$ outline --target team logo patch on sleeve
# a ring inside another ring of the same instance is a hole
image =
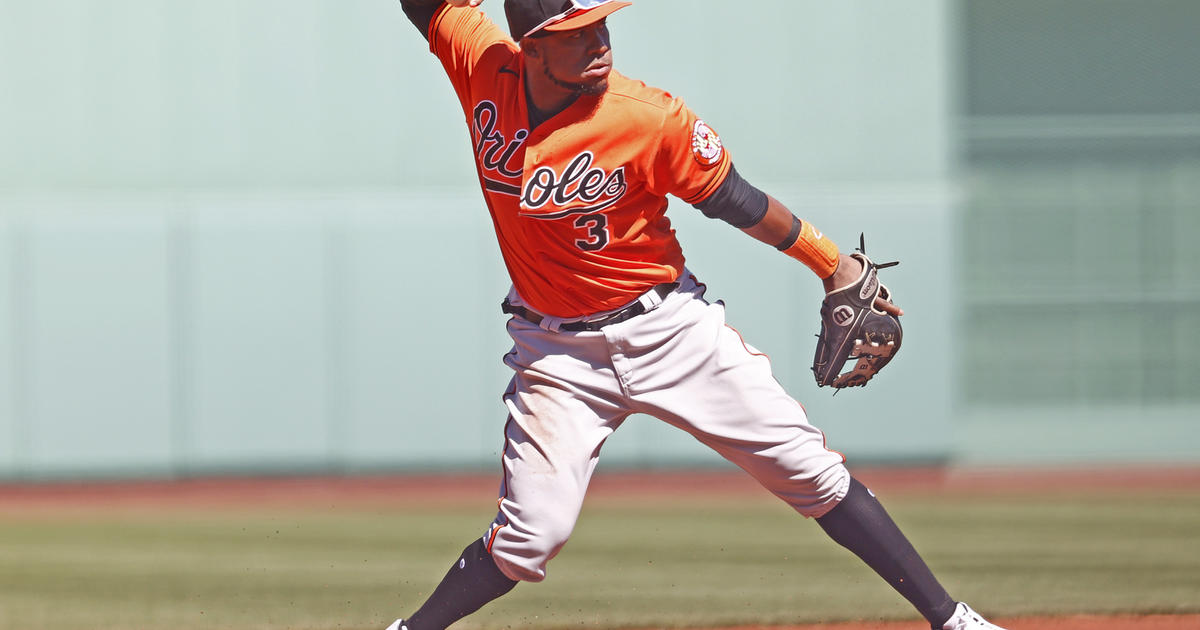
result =
[[[714,130],[701,120],[697,120],[693,128],[692,147],[693,155],[698,162],[705,166],[712,166],[718,163],[722,157],[723,149],[720,138]]]

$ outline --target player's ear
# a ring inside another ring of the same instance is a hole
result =
[[[531,37],[526,37],[521,40],[520,45],[523,52],[526,56],[533,58],[540,58],[541,52],[536,39]]]

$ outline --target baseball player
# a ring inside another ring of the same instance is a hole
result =
[[[538,582],[572,532],[604,441],[634,412],[652,415],[685,431],[749,473],[765,487],[858,556],[907,599],[936,629],[997,629],[947,594],[872,493],[849,474],[842,455],[826,447],[823,433],[809,423],[804,410],[773,378],[769,361],[725,323],[723,305],[705,301],[705,287],[688,269],[666,212],[669,194],[806,264],[823,282],[826,294],[858,286],[876,313],[895,319],[902,312],[879,291],[872,263],[862,255],[844,255],[828,237],[742,178],[717,133],[680,99],[615,72],[606,17],[632,3],[615,0],[505,0],[507,34],[476,8],[483,0],[400,0],[405,13],[425,37],[448,76],[464,111],[483,194],[513,286],[503,304],[513,345],[504,362],[515,372],[503,399],[508,410],[497,515],[481,537],[470,544],[422,606],[388,630],[441,630],[512,589],[519,581]]]

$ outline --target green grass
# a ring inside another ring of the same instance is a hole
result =
[[[137,630],[344,628],[379,629],[420,603],[466,544],[482,532],[492,514],[486,505],[459,508],[338,511],[333,509],[266,511],[87,512],[0,517],[0,630],[29,630],[75,628]],[[854,557],[828,540],[815,524],[770,501],[755,497],[718,503],[676,498],[657,503],[611,500],[588,505],[574,536],[541,585],[524,584],[456,628],[596,628],[789,623],[851,619],[916,619],[915,613]],[[884,501],[953,595],[997,616],[1091,612],[1200,612],[1200,494],[1183,491],[1146,496],[1060,495],[1045,499],[897,496]]]

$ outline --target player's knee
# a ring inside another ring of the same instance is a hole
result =
[[[489,532],[492,556],[502,572],[511,579],[530,582],[539,582],[545,579],[548,562],[554,558],[566,543],[573,529],[574,520],[556,519],[547,519],[536,524],[509,521],[493,524]]]
[[[838,463],[825,469],[810,475],[793,477],[786,490],[776,493],[798,512],[807,517],[818,518],[829,512],[845,497],[850,485],[851,476],[844,464]]]

